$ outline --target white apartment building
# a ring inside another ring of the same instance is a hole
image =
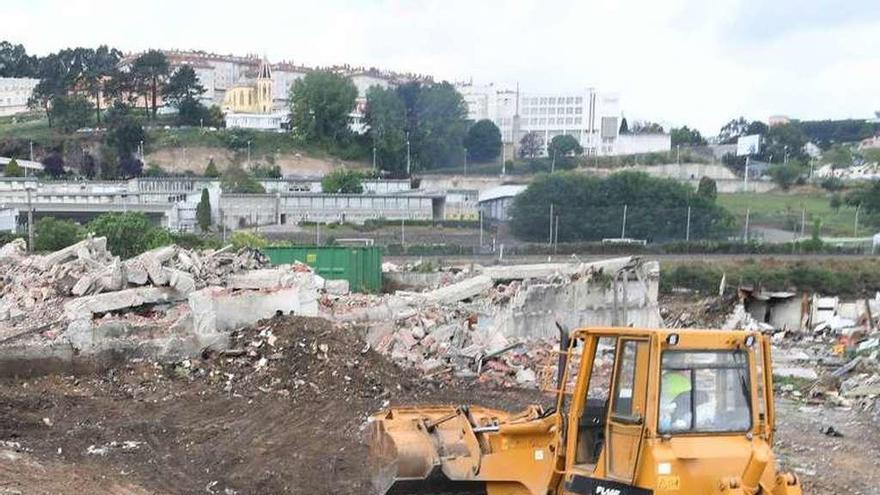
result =
[[[28,100],[32,94],[34,87],[39,83],[39,79],[27,78],[6,78],[4,77],[0,79],[0,116],[7,116],[25,112],[28,110],[27,105]]]
[[[523,91],[514,91],[492,85],[476,85],[469,83],[458,83],[455,87],[462,95],[468,107],[469,118],[473,120],[490,119],[500,128],[503,142],[517,144],[528,132],[535,132],[540,136],[545,147],[554,136],[566,134],[574,136],[584,148],[585,155],[616,155],[620,118],[619,96],[613,93],[600,92],[592,88],[572,93],[542,93]]]

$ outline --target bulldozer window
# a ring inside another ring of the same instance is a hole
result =
[[[586,399],[578,421],[578,433],[575,465],[595,465],[605,441],[605,424],[615,353],[616,337],[606,337],[598,338],[596,352],[592,363]]]
[[[747,354],[743,351],[664,351],[661,362],[661,387],[658,432],[663,433],[740,432],[751,429],[751,395]]]

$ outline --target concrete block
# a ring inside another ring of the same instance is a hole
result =
[[[36,265],[42,270],[47,270],[57,265],[76,258],[83,259],[92,259],[91,252],[106,254],[106,238],[102,237],[96,238],[89,238],[62,249],[41,257],[37,260]]]
[[[128,283],[135,285],[143,285],[147,284],[149,277],[145,266],[137,257],[124,262],[126,276]]]
[[[270,290],[234,292],[230,290],[217,287],[209,287],[189,294],[189,303],[192,314],[194,329],[197,335],[225,332],[254,323],[259,320],[273,316],[278,311],[306,316],[318,316],[317,292],[313,289],[293,287]]]
[[[195,290],[195,280],[189,273],[174,269],[164,268],[171,287],[183,294],[189,294]]]
[[[186,299],[186,295],[171,288],[161,287],[141,287],[83,297],[71,300],[64,305],[64,313],[69,320],[90,319],[97,313],[105,313],[148,304],[165,303],[180,301]]]
[[[348,280],[339,279],[335,280],[326,280],[324,284],[324,289],[328,294],[337,295],[345,295],[350,292],[350,288]]]
[[[480,275],[446,286],[424,294],[423,296],[430,301],[442,304],[450,304],[474,297],[492,288],[494,284],[492,278],[487,275]]]

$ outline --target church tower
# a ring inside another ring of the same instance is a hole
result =
[[[265,114],[271,113],[273,108],[273,89],[272,70],[267,59],[264,58],[260,66],[256,83],[257,98],[256,99],[258,112]]]

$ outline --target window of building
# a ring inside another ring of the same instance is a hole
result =
[[[555,105],[556,103],[556,99],[555,97],[552,97],[548,98],[548,103],[551,105]]]
[[[541,99],[540,97],[540,104],[545,105],[547,104],[547,99],[546,97],[542,97]]]
[[[582,118],[580,117],[575,117],[574,120],[574,124],[581,124],[582,122]]]
[[[555,107],[551,107],[548,109],[548,113],[551,115],[555,115],[556,113],[556,109]]]
[[[578,104],[582,104],[583,102],[583,98],[581,97],[576,97],[575,99],[575,103]]]
[[[577,114],[581,114],[582,112],[582,107],[575,107],[575,109],[574,113]]]
[[[545,118],[541,118],[540,120],[539,118],[539,125],[546,125],[546,120]]]
[[[572,97],[566,97],[565,102],[567,104],[572,104],[574,100],[574,98]]]
[[[566,117],[565,120],[565,124],[567,124],[569,125],[573,123],[573,119],[570,117]]]
[[[548,120],[548,124],[552,124],[550,125],[556,124],[556,119],[554,118],[549,118]]]

